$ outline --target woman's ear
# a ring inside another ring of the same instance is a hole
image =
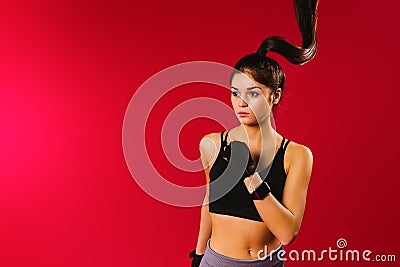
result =
[[[282,94],[282,90],[281,88],[277,88],[275,92],[271,95],[273,95],[273,99],[272,103],[274,104],[278,104],[278,103],[280,100]]]

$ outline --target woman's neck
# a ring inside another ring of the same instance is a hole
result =
[[[276,132],[271,125],[270,120],[267,119],[262,122],[258,124],[251,125],[247,125],[241,124],[241,127],[244,129],[248,139],[255,142],[260,142],[264,141],[271,140],[271,138],[275,137]]]

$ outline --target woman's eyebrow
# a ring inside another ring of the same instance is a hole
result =
[[[257,88],[261,90],[263,90],[261,88],[257,86],[255,86],[246,88],[248,90],[257,89]],[[236,87],[232,86],[230,87],[233,89],[238,90]]]

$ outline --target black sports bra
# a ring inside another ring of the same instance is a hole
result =
[[[236,183],[232,189],[221,197],[217,199],[218,190],[212,182],[219,178],[226,168],[229,162],[223,158],[230,159],[230,151],[232,142],[239,142],[245,144],[240,141],[232,141],[227,145],[227,138],[229,131],[228,131],[223,139],[223,132],[221,132],[221,147],[218,155],[213,165],[210,170],[209,175],[210,179],[209,196],[211,200],[209,203],[209,212],[219,214],[227,215],[263,222],[243,181],[248,175],[243,174],[239,182]],[[271,192],[278,201],[282,203],[282,196],[284,187],[286,180],[286,175],[283,162],[285,152],[290,139],[285,143],[285,138],[283,138],[281,145],[276,154],[272,162],[272,166],[266,168],[261,173],[267,169],[269,169],[268,176],[262,175],[260,176],[265,178],[265,180],[271,188]],[[249,161],[253,161],[250,154],[249,155]]]

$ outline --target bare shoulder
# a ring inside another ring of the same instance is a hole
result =
[[[292,157],[302,157],[313,158],[313,155],[311,149],[304,145],[291,140],[288,144],[287,147],[286,153],[291,154]]]
[[[211,164],[215,159],[216,158],[221,145],[220,138],[220,133],[213,132],[205,135],[202,138],[199,145],[199,149],[201,154],[201,159],[204,166],[204,168],[206,168],[213,164]]]
[[[285,159],[285,161],[287,157],[287,172],[296,172],[300,171],[308,173],[311,173],[311,171],[313,163],[313,154],[310,148],[305,145],[295,142],[291,140],[288,144],[287,146]]]

